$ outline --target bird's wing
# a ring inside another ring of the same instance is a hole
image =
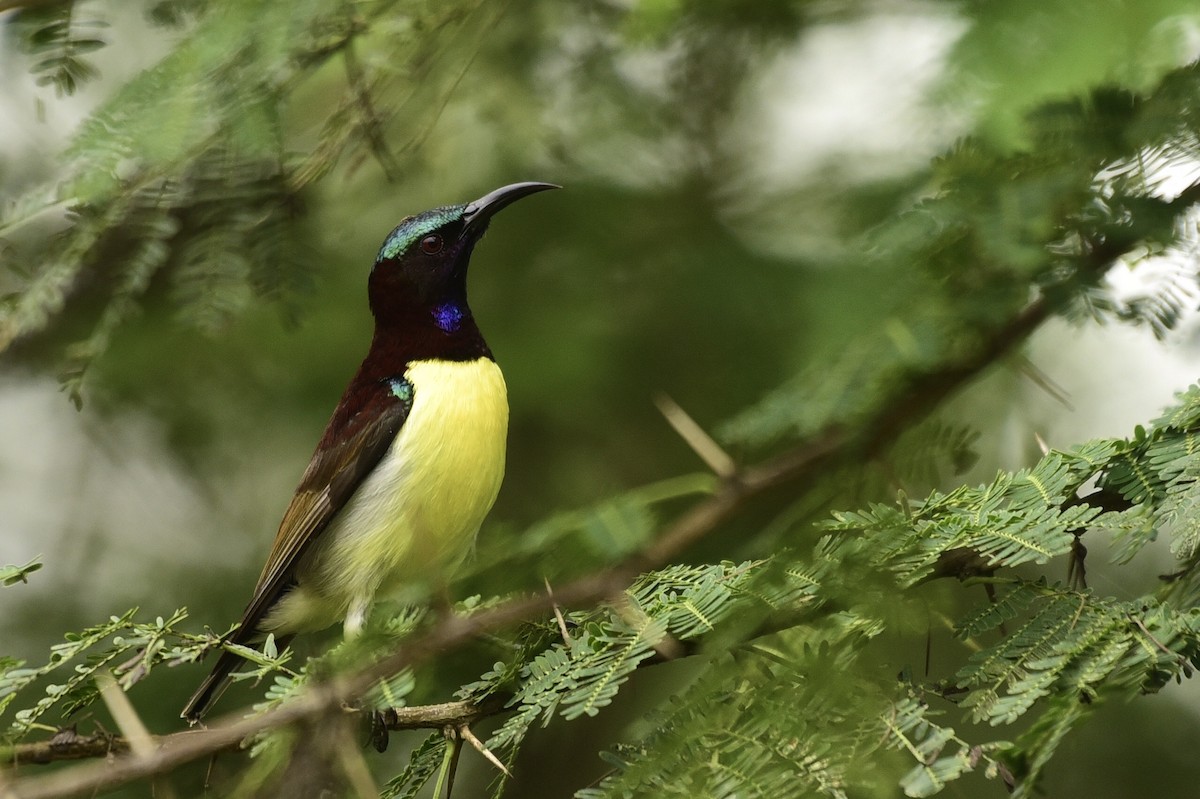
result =
[[[297,564],[387,451],[407,417],[410,405],[390,398],[386,408],[369,421],[356,427],[353,423],[340,441],[319,447],[304,474],[296,492],[284,515],[272,548],[238,630],[237,638],[251,638],[263,618],[290,583]]]
[[[400,430],[412,405],[391,395],[377,394],[358,415],[348,420],[333,418],[283,518],[271,552],[240,625],[226,640],[244,645],[255,638],[259,624],[291,582],[296,565],[384,455]],[[199,720],[228,684],[228,676],[242,661],[240,655],[224,650],[211,672],[189,701],[182,715],[193,723]],[[290,635],[279,638],[279,645],[284,646]]]

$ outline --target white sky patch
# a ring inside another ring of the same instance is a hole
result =
[[[79,3],[79,12],[88,18],[109,22],[109,27],[81,29],[88,35],[107,41],[109,45],[84,56],[100,73],[98,78],[83,83],[74,95],[57,97],[52,86],[39,86],[29,68],[39,57],[21,52],[14,34],[6,30],[0,37],[0,74],[5,77],[0,99],[0,170],[8,191],[27,181],[39,179],[50,164],[51,156],[69,142],[77,127],[108,97],[131,78],[163,57],[174,44],[172,37],[153,32],[143,15],[143,3],[104,2]],[[9,21],[12,14],[0,13],[0,27]]]
[[[853,21],[819,25],[806,30],[796,46],[763,71],[746,102],[746,126],[738,138],[748,157],[747,171],[759,190],[782,193],[810,180],[822,170],[834,165],[839,173],[863,179],[880,178],[880,170],[894,174],[921,166],[969,121],[948,119],[925,100],[942,73],[948,52],[965,28],[963,22],[945,14],[917,13],[912,14],[883,14]]]
[[[1178,303],[1181,311],[1178,326],[1182,331],[1195,330],[1200,323],[1198,308],[1200,300],[1200,211],[1193,207],[1180,219],[1177,238],[1166,251],[1148,256],[1136,253],[1116,264],[1105,275],[1104,286],[1117,304],[1127,306],[1157,296],[1170,296]],[[1144,170],[1147,195],[1169,201],[1176,199],[1184,190],[1200,181],[1200,162],[1187,151],[1180,148],[1173,151],[1146,154],[1137,165]],[[1177,342],[1188,334],[1181,332],[1171,337]]]
[[[561,130],[563,140],[572,142],[571,163],[612,183],[631,189],[650,189],[675,182],[694,165],[695,151],[686,138],[666,123],[656,130],[653,117],[642,120],[641,130],[628,126],[628,115],[617,97],[589,86],[581,67],[593,47],[614,53],[613,70],[629,93],[644,98],[650,107],[670,98],[672,74],[685,52],[679,41],[652,48],[642,47],[622,49],[620,37],[582,22],[564,27],[557,51],[539,61],[536,80],[543,89],[541,123],[544,130]]]
[[[1051,320],[1034,336],[1027,351],[1030,360],[1056,383],[1066,396],[1068,407],[1029,381],[1023,391],[1024,397],[1014,409],[1017,417],[1025,419],[1052,447],[1064,449],[1096,437],[1129,437],[1136,425],[1148,423],[1173,403],[1174,394],[1187,388],[1200,373],[1197,354],[1184,347],[1156,341],[1149,330],[1116,323],[1101,326],[1089,323],[1075,325],[1059,320]],[[1012,463],[1023,466],[1023,452],[1012,452]]]
[[[255,530],[260,537],[220,535],[221,530],[242,525],[220,487],[203,488],[171,454],[156,423],[144,416],[128,412],[113,418],[98,416],[87,408],[77,413],[51,378],[0,381],[0,563],[19,564],[41,555],[46,565],[24,585],[4,589],[5,613],[0,614],[0,639],[5,638],[4,623],[20,619],[20,603],[70,595],[80,606],[93,608],[98,619],[136,604],[161,613],[192,599],[190,585],[166,578],[194,567],[198,582],[205,576],[234,568],[269,538],[269,530]]]

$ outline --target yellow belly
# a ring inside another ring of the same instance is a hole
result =
[[[415,599],[443,585],[472,548],[479,527],[496,498],[504,472],[508,414],[506,389],[502,374],[493,360],[482,358],[473,362],[423,361],[412,362],[404,375],[413,387],[413,406],[395,442],[323,534],[314,551],[299,565],[296,588],[287,594],[267,619],[266,627],[287,632],[322,628],[345,618],[348,632],[357,629],[367,606],[378,593]]]

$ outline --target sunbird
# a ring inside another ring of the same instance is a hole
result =
[[[342,620],[347,637],[359,633],[376,595],[389,596],[414,585],[430,586],[446,578],[469,553],[481,523],[496,499],[504,471],[509,408],[505,381],[467,303],[466,278],[472,251],[496,213],[520,198],[559,186],[538,181],[506,185],[470,203],[436,208],[403,220],[383,242],[368,279],[368,296],[375,327],[369,351],[335,409],[280,524],[274,543],[239,626],[225,640],[244,646],[272,632],[282,647],[297,633],[320,630]],[[181,714],[194,724],[225,689],[242,657],[225,650]]]

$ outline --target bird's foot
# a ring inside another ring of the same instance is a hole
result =
[[[383,753],[387,750],[389,743],[389,727],[395,723],[395,713],[390,709],[365,711],[366,743],[373,747],[378,753]]]

